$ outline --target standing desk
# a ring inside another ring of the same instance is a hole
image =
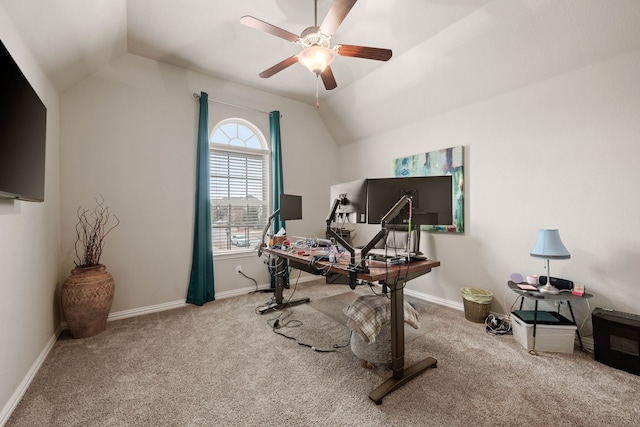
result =
[[[432,268],[440,266],[440,262],[435,260],[418,260],[406,264],[392,265],[369,266],[366,271],[355,271],[356,278],[369,282],[377,281],[388,288],[391,294],[391,367],[393,372],[392,376],[371,392],[368,397],[378,405],[382,403],[384,397],[429,368],[437,366],[437,360],[429,357],[407,368],[404,365],[404,299],[403,288],[408,281],[430,272]],[[308,256],[273,248],[265,248],[264,251],[278,258],[287,259],[291,267],[317,275],[324,274],[328,272],[349,276],[354,274],[354,269],[350,267],[347,259],[340,259],[332,264],[328,261],[313,261],[313,251]],[[282,300],[283,275],[276,271],[276,304],[285,304]],[[276,265],[284,265],[280,261]]]

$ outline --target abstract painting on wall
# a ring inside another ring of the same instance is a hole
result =
[[[463,154],[463,146],[456,146],[440,150],[399,158],[393,160],[393,174],[397,177],[420,176],[436,176],[451,175],[453,186],[452,192],[453,204],[453,224],[443,224],[439,225],[423,226],[422,229],[428,231],[438,231],[460,233],[464,233],[464,195]]]

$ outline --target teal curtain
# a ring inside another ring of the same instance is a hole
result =
[[[280,111],[272,111],[269,116],[270,118],[270,133],[272,157],[272,177],[273,211],[279,209],[280,205],[280,196],[284,191],[282,156],[280,125]],[[279,214],[273,218],[273,234],[277,233],[282,227],[285,227],[285,222],[280,220]],[[288,263],[286,260],[282,260],[285,262],[285,269],[284,284],[285,288],[289,288]],[[271,287],[275,289],[275,277],[272,273],[271,278]]]
[[[208,135],[208,93],[201,92],[200,99],[199,122],[197,139],[196,170],[195,213],[194,227],[192,261],[189,285],[186,302],[201,306],[207,302],[215,300],[212,240],[211,211],[209,184],[209,158]]]

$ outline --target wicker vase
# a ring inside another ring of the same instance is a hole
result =
[[[103,264],[90,267],[73,269],[70,276],[63,283],[61,291],[61,301],[62,309],[72,336],[76,338],[86,338],[100,333],[105,330],[108,316],[114,297],[115,285],[113,277]]]

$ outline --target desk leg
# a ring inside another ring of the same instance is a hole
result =
[[[577,326],[572,308],[570,301],[566,300],[567,304],[569,308],[573,324],[576,326],[576,332],[578,337],[581,350],[584,352],[586,351],[583,344],[579,330]]]
[[[370,393],[369,398],[379,406],[382,402],[383,398],[427,369],[433,367],[437,367],[437,360],[431,357],[425,359],[406,369],[404,367],[404,306],[403,287],[404,283],[402,281],[391,286],[391,363],[393,375]]]
[[[538,355],[536,349],[535,351],[536,337],[537,316],[538,306],[538,301],[536,298],[535,302],[534,313],[533,332],[532,345],[532,349],[528,352],[531,354],[536,356]]]
[[[404,301],[402,284],[398,289],[397,285],[392,289],[391,300],[391,324],[392,352],[391,365],[393,372],[393,378],[400,379],[404,376]]]
[[[286,307],[310,302],[310,298],[302,298],[294,300],[289,300],[285,302],[283,294],[284,286],[284,275],[285,271],[284,260],[277,258],[275,270],[276,278],[275,301],[265,306],[259,308],[258,311],[261,315],[273,310],[279,310]]]

